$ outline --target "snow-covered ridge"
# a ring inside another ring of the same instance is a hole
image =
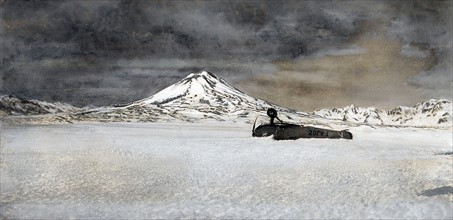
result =
[[[23,99],[9,95],[0,95],[0,115],[33,115],[52,114],[66,112],[73,112],[79,110],[79,109],[69,104],[57,102],[53,103],[43,101],[35,100],[29,100]]]
[[[329,119],[335,119],[348,122],[369,124],[376,125],[394,125],[417,126],[447,126],[452,124],[452,104],[450,101],[443,99],[437,100],[432,98],[431,100],[419,103],[412,107],[400,106],[394,108],[388,111],[377,109],[373,107],[358,107],[354,105],[341,108],[325,109],[315,111],[314,114]]]

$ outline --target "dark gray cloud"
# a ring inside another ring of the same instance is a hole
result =
[[[74,1],[8,1],[3,3],[2,16],[4,34],[21,41],[28,46],[33,46],[28,50],[32,59],[55,58],[71,56],[92,55],[107,57],[160,57],[196,58],[217,57],[222,58],[244,54],[255,54],[267,58],[293,58],[328,44],[340,43],[359,30],[359,22],[354,16],[343,18],[327,11],[333,4],[325,6],[309,2],[290,2],[286,4],[276,1],[218,1],[94,1]]]
[[[400,38],[405,42],[423,45],[439,54],[451,50],[451,41],[445,39],[452,34],[446,26],[451,18],[444,10],[446,5],[451,8],[451,1],[429,3],[400,1],[396,3],[379,1],[352,1],[348,2],[328,1],[96,1],[33,1],[1,1],[0,46],[0,93],[4,93],[52,101],[63,101],[78,105],[94,104],[99,105],[127,102],[148,96],[167,86],[192,71],[207,69],[233,81],[257,74],[273,73],[277,71],[271,62],[294,59],[301,56],[316,55],[350,42],[358,35],[365,31],[363,25],[367,20],[386,19],[390,20],[388,34]],[[422,87],[430,83],[421,75],[412,79],[413,84]],[[421,27],[436,32],[420,36],[416,33]],[[450,44],[449,48],[438,42],[439,37]]]
[[[451,12],[453,8],[453,1],[417,1],[409,4],[401,5],[396,5],[398,10],[402,10],[405,12],[403,15],[393,19],[388,31],[390,35],[398,37],[407,45],[420,49],[417,53],[422,56],[428,52],[434,54],[436,58],[434,61],[432,68],[421,72],[417,75],[410,78],[408,82],[412,85],[422,88],[424,93],[430,97],[452,98],[452,83],[453,79],[452,56],[453,56],[452,49],[453,16]]]

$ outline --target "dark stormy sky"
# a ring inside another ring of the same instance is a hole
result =
[[[335,107],[353,104],[388,108],[398,105],[412,105],[430,98],[452,98],[452,13],[453,1],[211,1],[103,1],[99,0],[87,1],[10,1],[0,0],[0,93],[41,100],[66,102],[79,106],[124,103],[149,96],[182,78],[189,73],[205,69],[225,79],[248,94],[285,106],[301,110],[312,110],[316,108]]]

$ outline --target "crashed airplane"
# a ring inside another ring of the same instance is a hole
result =
[[[326,129],[300,125],[294,124],[285,123],[277,117],[277,111],[271,107],[267,112],[267,114],[270,118],[270,123],[261,125],[255,128],[256,120],[253,126],[252,135],[254,137],[265,137],[273,135],[273,140],[294,140],[300,138],[320,138],[341,139],[339,138],[348,139],[352,139],[353,137],[352,133],[346,130],[339,131]],[[280,122],[278,123],[273,122],[276,118]]]

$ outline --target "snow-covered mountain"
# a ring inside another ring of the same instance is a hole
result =
[[[163,108],[170,109],[175,112],[186,113],[190,111],[195,114],[236,115],[245,115],[250,111],[265,111],[269,108],[276,108],[282,111],[289,111],[289,110],[270,103],[266,101],[252,97],[244,93],[230,85],[224,80],[208,72],[204,71],[203,72],[190,74],[185,78],[150,97],[133,103],[128,106],[151,106],[156,105]]]
[[[9,95],[0,95],[0,115],[33,115],[52,114],[66,112],[75,112],[79,109],[71,105],[64,103],[57,102],[53,103],[43,101],[33,100],[29,100],[23,99]]]
[[[230,85],[224,80],[208,72],[204,71],[200,73],[193,73],[176,83],[149,97],[129,104],[121,107],[102,108],[90,111],[89,114],[84,114],[84,117],[92,117],[101,116],[101,118],[134,119],[145,121],[168,120],[174,119],[191,120],[202,119],[231,120],[242,118],[254,118],[258,114],[265,112],[269,108],[274,108],[281,112],[296,113],[294,111],[278,106],[263,100],[252,97],[244,93]]]
[[[392,109],[388,111],[377,109],[373,107],[358,107],[353,105],[342,108],[324,109],[315,111],[314,114],[325,118],[341,120],[348,122],[369,124],[376,125],[394,125],[417,126],[436,126],[451,125],[452,119],[452,103],[449,101],[444,99],[438,100],[432,99],[428,101],[419,103],[412,107],[400,106]]]

